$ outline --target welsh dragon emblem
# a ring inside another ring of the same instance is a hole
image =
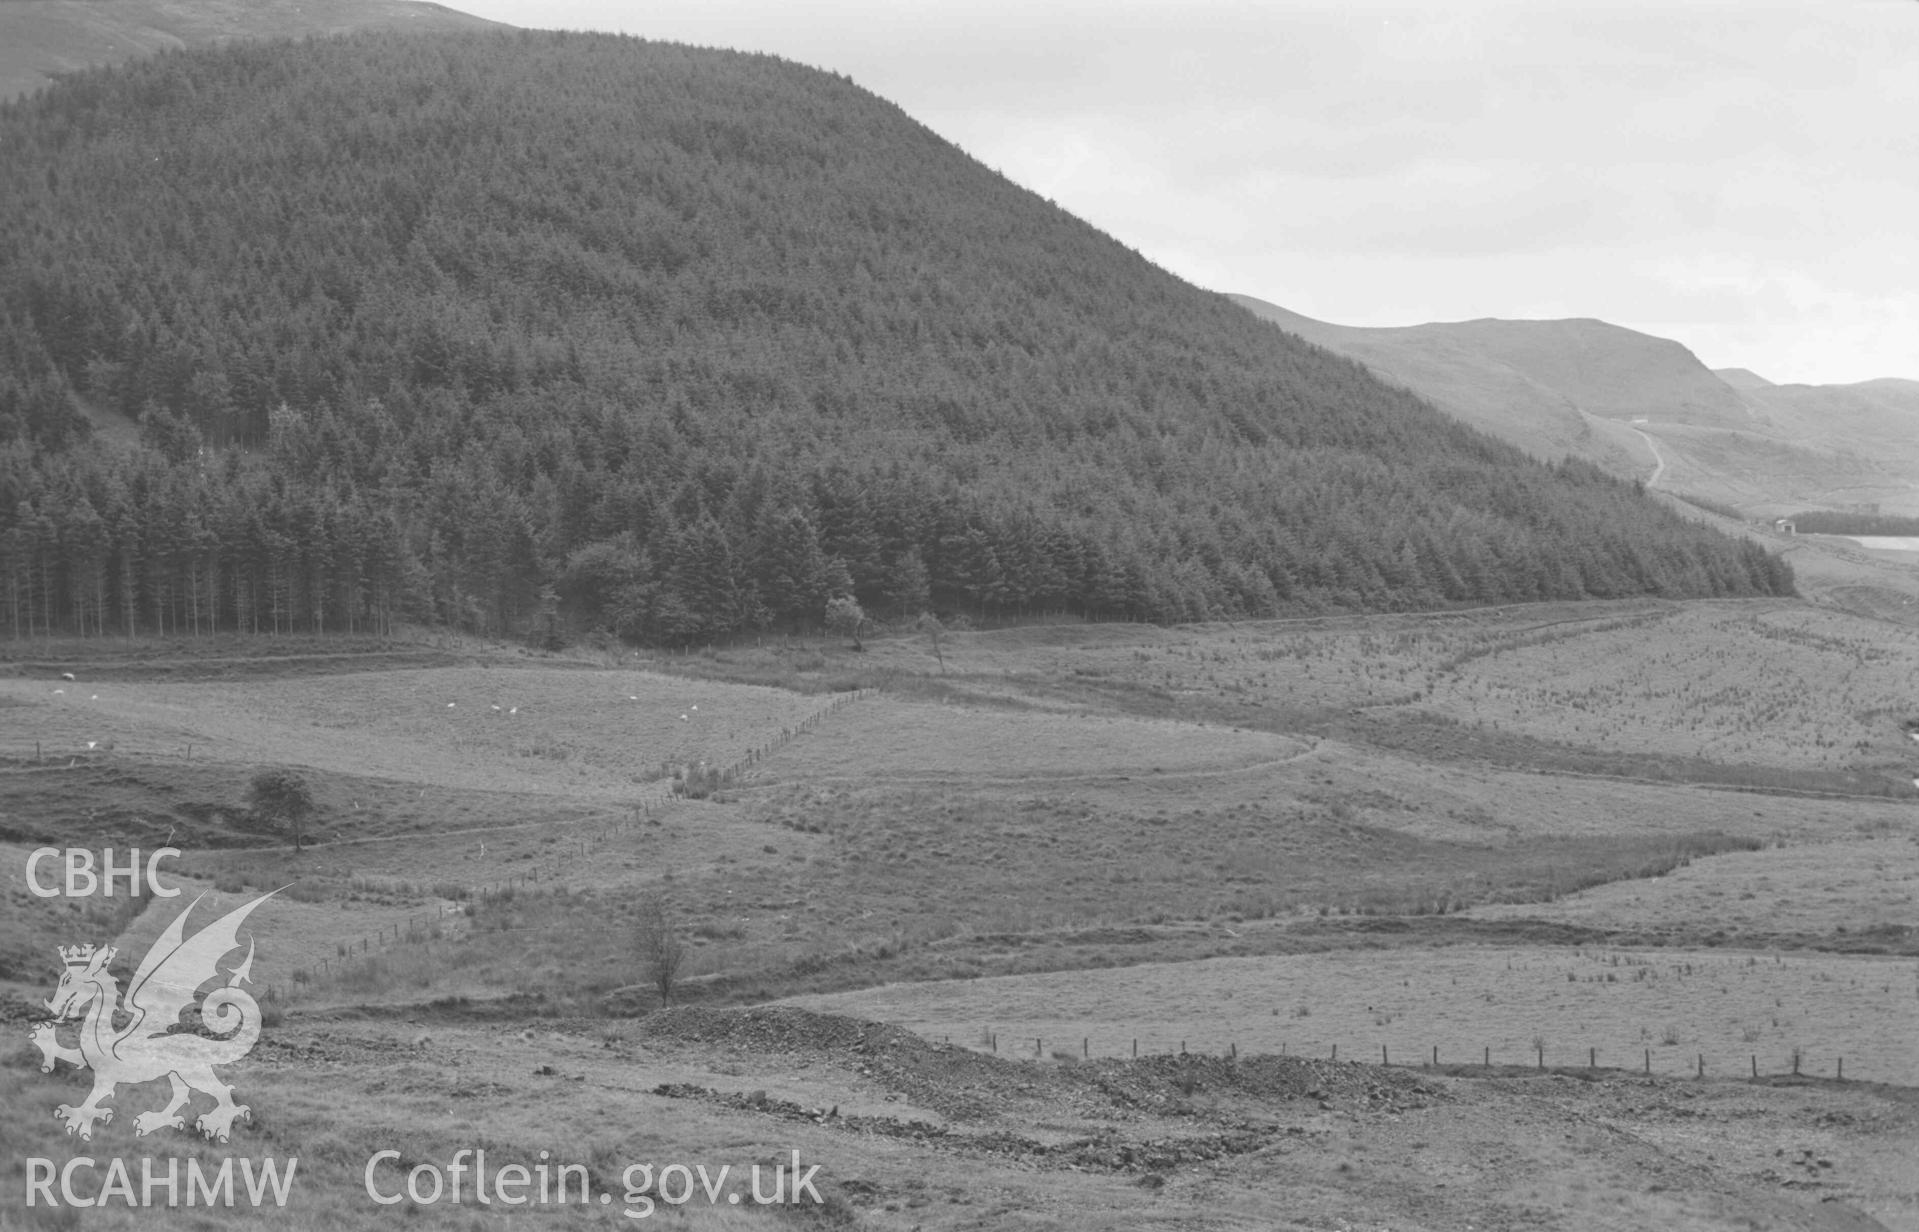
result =
[[[197,1118],[195,1126],[210,1139],[227,1142],[235,1120],[250,1116],[249,1106],[233,1103],[231,1087],[216,1076],[212,1067],[236,1062],[250,1051],[260,1034],[261,1012],[256,1000],[237,985],[251,981],[252,943],[245,960],[228,975],[226,986],[211,990],[199,1004],[201,1023],[224,1039],[171,1031],[204,984],[220,975],[217,962],[237,946],[241,922],[275,891],[240,906],[184,940],[185,921],[200,898],[177,915],[140,963],[123,998],[108,968],[118,949],[90,945],[58,948],[65,969],[52,998],[44,1002],[54,1019],[38,1024],[29,1036],[43,1054],[42,1072],[52,1072],[56,1059],[94,1072],[94,1088],[81,1106],[59,1105],[54,1115],[83,1140],[91,1140],[95,1122],[110,1123],[114,1110],[101,1106],[124,1083],[136,1084],[164,1077],[171,1081],[171,1100],[163,1110],[141,1112],[135,1119],[136,1134],[143,1136],[162,1128],[186,1128],[181,1112],[196,1089],[215,1098],[215,1108]],[[81,1018],[78,1049],[61,1046],[56,1037],[57,1025]],[[124,1026],[114,1027],[116,1015],[126,1019]]]

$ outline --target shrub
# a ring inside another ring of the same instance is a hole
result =
[[[247,803],[254,816],[266,824],[287,830],[292,838],[297,852],[303,845],[305,823],[316,809],[310,788],[303,777],[289,769],[283,767],[257,772],[250,781],[247,792]]]

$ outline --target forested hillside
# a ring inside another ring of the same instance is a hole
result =
[[[78,74],[0,114],[0,630],[346,629],[417,618],[502,634],[600,625],[634,638],[676,643],[817,620],[828,595],[849,590],[871,609],[1003,617],[1045,611],[1166,620],[1632,594],[1785,593],[1791,575],[1769,555],[1676,518],[1588,465],[1543,466],[1164,271],[994,173],[850,81],[776,59],[598,35],[509,32],[231,45]],[[92,439],[82,408],[139,420],[140,447]]]

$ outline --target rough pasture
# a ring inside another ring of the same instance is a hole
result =
[[[1256,622],[1177,629],[1015,630],[949,637],[947,664],[960,680],[1026,682],[1030,690],[1101,706],[1185,716],[1208,714],[1280,731],[1360,710],[1375,721],[1431,716],[1490,733],[1514,733],[1606,753],[1680,755],[1722,764],[1817,770],[1900,768],[1914,751],[1901,725],[1919,714],[1919,632],[1825,608],[1771,600],[1683,604],[1600,603],[1434,615]],[[911,641],[892,652],[904,666],[925,650]]]
[[[84,751],[87,741],[118,737],[120,752],[182,756],[190,742],[197,756],[238,763],[284,763],[434,785],[620,800],[633,799],[638,786],[661,777],[663,763],[736,761],[822,708],[827,699],[756,686],[719,684],[639,671],[593,671],[527,667],[455,667],[228,683],[76,682],[0,680],[0,696],[22,703],[0,711],[0,751],[29,756],[38,740],[49,755]]]
[[[1560,638],[1518,639],[1507,647],[1476,656],[1441,677],[1424,707],[1457,720],[1522,729],[1535,736],[1610,751],[1693,755],[1717,762],[1825,769],[1897,763],[1911,754],[1902,724],[1919,706],[1919,632],[1843,614],[1799,606],[1703,604],[1689,607],[1656,622]]]
[[[845,778],[871,782],[950,783],[972,788],[1002,783],[1040,785],[1129,775],[1221,773],[1275,766],[1305,755],[1313,742],[1233,727],[1075,712],[946,706],[883,697],[853,708],[771,761],[767,776],[819,782]]]
[[[1479,1062],[1490,1047],[1495,1064],[1537,1064],[1536,1042],[1545,1043],[1547,1065],[1584,1065],[1595,1048],[1601,1065],[1640,1070],[1650,1049],[1655,1074],[1693,1073],[1702,1053],[1710,1076],[1743,1076],[1758,1053],[1764,1071],[1790,1070],[1792,1049],[1800,1048],[1805,1071],[1831,1077],[1841,1056],[1849,1078],[1908,1084],[1919,1082],[1919,1020],[1914,962],[1890,959],[1709,950],[1464,946],[1239,958],[901,985],[792,999],[804,1008],[894,1022],[927,1037],[982,1046],[987,1032],[997,1033],[1001,1051],[1033,1055],[1034,1042],[1078,1053],[1085,1039],[1096,1056],[1128,1055],[1135,1037],[1142,1051],[1267,1052],[1328,1057],[1336,1044],[1342,1059],[1378,1061],[1382,1043],[1390,1059],[1417,1063],[1438,1046],[1443,1063]]]
[[[1530,919],[1595,927],[1671,929],[1709,921],[1731,932],[1836,936],[1904,931],[1919,923],[1919,845],[1909,833],[1894,837],[1855,837],[1704,857],[1658,878],[1600,886],[1552,903],[1482,906],[1466,914],[1483,919]]]

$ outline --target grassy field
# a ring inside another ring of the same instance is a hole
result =
[[[1695,1074],[1700,1055],[1713,1075],[1747,1076],[1755,1054],[1765,1073],[1790,1072],[1795,1048],[1804,1073],[1832,1077],[1842,1056],[1850,1079],[1919,1086],[1919,967],[1911,960],[1721,951],[1459,946],[1208,960],[879,988],[796,1000],[808,1009],[895,1022],[928,1037],[979,1046],[991,1034],[1007,1054],[1049,1052],[1130,1057],[1134,1039],[1142,1052],[1279,1053],[1378,1061],[1427,1062],[1437,1046],[1442,1063],[1479,1063],[1537,1065],[1542,1044],[1547,1066],[1585,1066],[1595,1050],[1600,1065],[1668,1075]]]
[[[1190,716],[1234,717],[1250,725],[1296,727],[1359,708],[1419,716],[1605,753],[1693,757],[1717,765],[1830,771],[1903,768],[1911,748],[1902,728],[1919,693],[1919,631],[1789,602],[1737,602],[1677,605],[1617,604],[1555,605],[1439,616],[1256,622],[1191,630],[1097,629],[1078,640],[1044,630],[1012,630],[955,639],[945,655],[954,677],[996,679],[1009,689],[1036,677],[1053,693]],[[919,669],[921,647],[910,645],[890,654]]]
[[[1802,608],[1751,611],[1708,605],[1665,616],[1655,629],[1638,623],[1562,637],[1540,634],[1476,656],[1435,687],[1427,707],[1454,720],[1523,728],[1534,736],[1613,751],[1691,755],[1722,763],[1825,769],[1904,764],[1910,751],[1903,727],[1919,697],[1919,632]]]
[[[1904,934],[1919,918],[1919,842],[1909,835],[1893,838],[1859,838],[1714,855],[1655,879],[1605,885],[1550,904],[1477,906],[1465,914],[1482,919],[1526,918],[1598,927],[1678,927],[1708,919],[1736,933],[1766,930],[1816,936]]]
[[[673,763],[733,764],[821,709],[820,700],[773,688],[701,682],[651,672],[505,666],[445,668],[177,684],[147,682],[0,680],[0,698],[15,703],[0,713],[0,755],[27,756],[38,746],[47,757],[62,761],[110,739],[124,753],[153,757],[199,757],[230,763],[286,764],[428,785],[609,800],[631,800],[634,787],[662,779]]]
[[[1214,775],[1271,768],[1308,755],[1313,742],[1258,731],[1090,713],[1083,710],[1010,710],[941,705],[914,698],[881,698],[823,729],[816,738],[784,750],[761,777],[813,782],[954,784],[968,788],[1002,785],[1032,786],[1135,775]]]
[[[798,1139],[839,1154],[843,1227],[968,1226],[953,1193],[974,1180],[1005,1196],[971,1210],[974,1226],[1286,1226],[1263,1187],[1309,1195],[1310,1225],[1590,1227],[1591,1194],[1682,1226],[1802,1225],[1758,1190],[1741,1133],[1774,1116],[1777,1142],[1817,1141],[1857,1171],[1828,1192],[1919,1227],[1893,1130],[1813,1128],[1815,1092],[1753,1087],[1697,1127],[1677,1206],[1631,1187],[1648,1163],[1615,1142],[1581,1164],[1586,1191],[1518,1186],[1460,1156],[1444,1167],[1495,1186],[1498,1207],[1449,1207],[1391,1118],[1341,1122],[1300,1154],[1165,1168],[1163,1190],[1095,1170],[1065,1199],[1023,1174],[1033,1161],[802,1121],[761,1126],[738,1111],[647,1094],[665,1081],[1002,1134],[1223,1134],[1279,1114],[1266,1094],[1195,1101],[1168,1121],[1074,1120],[1132,1050],[1261,1053],[1398,1061],[1495,1062],[1615,1068],[1724,1078],[1801,1068],[1827,1082],[1840,1055],[1857,1082],[1918,1085],[1919,835],[1905,703],[1919,679],[1919,634],[1832,610],[1764,603],[1610,603],[1175,628],[1056,625],[946,635],[876,635],[863,651],[795,638],[667,656],[597,651],[564,661],[456,642],[272,647],[19,648],[0,687],[0,981],[30,1007],[49,993],[59,944],[116,939],[128,969],[179,907],[204,891],[195,922],[262,892],[254,970],[290,1053],[263,1055],[249,1078],[276,1141],[298,1144],[323,1182],[308,1219],[352,1219],[352,1157],[377,1140],[427,1154],[471,1124],[519,1152],[550,1141],[593,1156]],[[634,1036],[658,1002],[640,923],[656,905],[684,945],[677,999],[710,1007],[786,999],[906,1023],[972,1057],[1043,1054],[1024,1079],[1059,1107],[1013,1103],[977,1125],[913,1084],[885,1090],[870,1065]],[[1572,1168],[1503,1137],[1511,1123],[1622,1124],[1668,1151],[1691,1129],[1676,1095],[1564,1091],[1454,1076],[1444,1133],[1504,1144],[1487,1156]],[[20,871],[35,845],[156,846],[172,840],[181,900],[51,902],[28,895]],[[247,812],[246,781],[264,764],[298,767],[319,803],[303,852]],[[0,1083],[31,1104],[67,1087],[27,1050],[0,1054]],[[739,771],[705,800],[675,799],[664,772],[700,760]],[[687,1217],[696,1226],[766,1226],[767,1217],[722,1210]],[[420,1211],[427,1226],[491,1226],[476,1212]],[[304,1070],[338,1063],[333,1090],[313,1086]]]
[[[1762,604],[1612,604],[1186,629],[1045,627],[947,636],[946,669],[908,675],[925,639],[878,639],[865,657],[780,645],[616,666],[502,664],[177,683],[1,681],[0,741],[15,751],[7,801],[20,840],[76,833],[156,844],[168,832],[193,849],[181,869],[219,886],[296,886],[304,901],[346,907],[341,925],[447,910],[485,886],[510,885],[524,897],[463,986],[597,993],[634,978],[632,962],[574,961],[545,944],[649,897],[667,898],[700,947],[696,969],[728,988],[775,992],[872,980],[979,974],[1223,953],[1217,933],[1171,927],[1473,912],[1479,918],[1657,931],[1678,943],[1714,932],[1834,938],[1903,919],[1909,803],[1726,791],[1413,755],[1323,717],[1420,679],[1490,688],[1513,655],[1611,663],[1637,638],[1710,677],[1724,658],[1687,653],[1728,629],[1812,626],[1776,645],[1821,656],[1855,632],[1855,617]],[[323,803],[316,848],[296,857],[242,824],[246,767],[290,759],[316,774]],[[666,804],[645,748],[667,762],[766,753],[718,804]],[[820,696],[737,682],[741,676],[827,675],[850,659],[892,689],[818,720]],[[314,920],[298,956],[271,969],[307,974],[316,961],[381,930],[340,931]],[[117,751],[21,760],[28,732],[46,746],[97,728],[121,736]],[[1555,731],[1561,699],[1514,688],[1506,704],[1535,708],[1512,724],[1522,732]],[[1758,887],[1686,891],[1728,861],[1781,870]],[[1005,939],[1104,930],[1118,939],[1058,955]],[[1842,893],[1826,887],[1866,840],[1882,867]],[[1880,657],[1895,676],[1919,656],[1894,636]],[[164,740],[187,734],[205,743],[193,761],[164,755]],[[1428,710],[1439,688],[1364,713]],[[1285,716],[1320,715],[1320,725],[1286,736],[1273,730]],[[1640,704],[1617,690],[1598,709],[1617,718]],[[1733,712],[1744,701],[1723,691],[1706,709]],[[1810,702],[1781,721],[1803,732]],[[1835,675],[1853,699],[1866,679]],[[1529,668],[1571,680],[1566,663]],[[616,944],[620,925],[588,930]]]
[[[593,1024],[529,1017],[516,1022],[468,1023],[425,1012],[412,1018],[291,1018],[229,1074],[254,1118],[225,1146],[177,1135],[136,1139],[130,1114],[157,1101],[132,1088],[86,1150],[97,1159],[165,1154],[216,1167],[221,1160],[299,1159],[298,1182],[274,1225],[298,1229],[380,1225],[496,1230],[543,1217],[593,1227],[633,1226],[640,1213],[677,1228],[999,1228],[1330,1229],[1801,1229],[1900,1227],[1915,1208],[1908,1163],[1919,1136],[1914,1110],[1879,1087],[1522,1076],[1473,1081],[1343,1063],[1264,1060],[1024,1061],[925,1046],[861,1048],[830,1020],[767,1040],[702,1043],[646,1022]],[[457,1151],[478,1146],[493,1168],[546,1161],[583,1168],[590,1196],[612,1201],[512,1212],[467,1201],[375,1207],[363,1192],[367,1163],[380,1150],[401,1152],[375,1184],[399,1191],[406,1166],[446,1170]],[[252,1211],[160,1211],[25,1212],[10,1200],[9,1227],[249,1226],[262,1218]],[[794,1151],[817,1172],[821,1203],[776,1213],[724,1202],[749,1167],[789,1161]],[[697,1185],[680,1205],[638,1202],[636,1164],[658,1173],[674,1164],[732,1173],[711,1203]],[[0,1061],[0,1098],[10,1108],[44,1108],[71,1096],[72,1077]],[[14,1160],[76,1153],[50,1117],[0,1118],[0,1152]]]

